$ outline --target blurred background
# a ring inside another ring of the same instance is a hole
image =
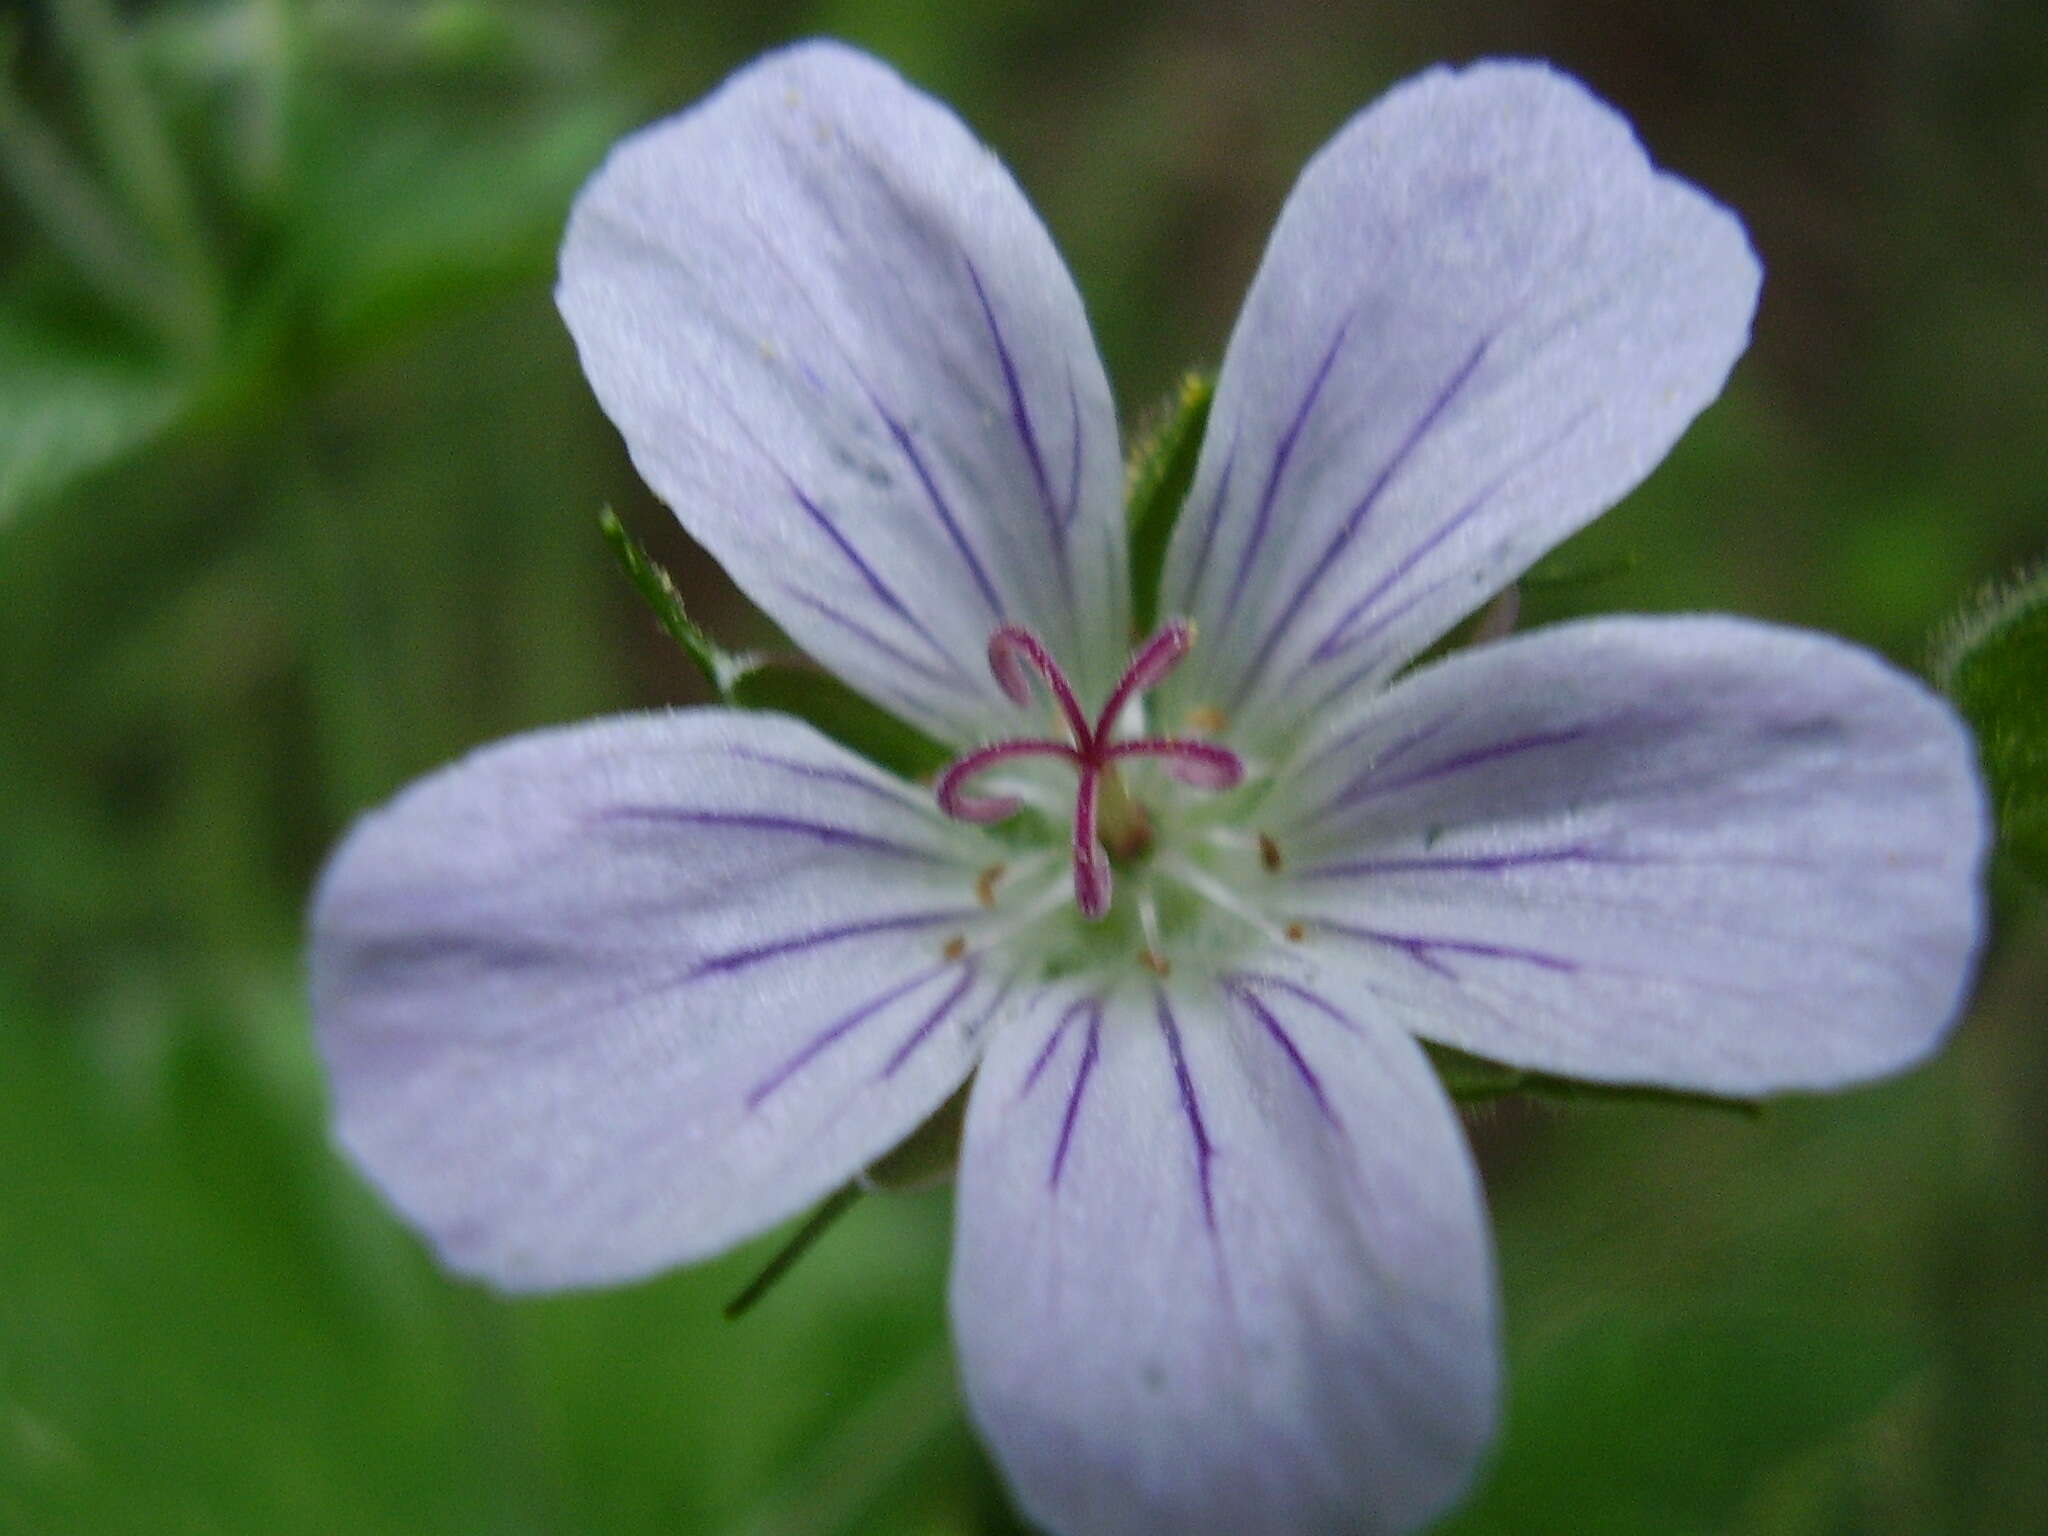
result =
[[[2048,550],[2048,22],[2039,0],[1840,0],[1836,3],[1023,4],[1023,0],[527,4],[461,0],[17,0],[0,15],[0,1532],[26,1536],[995,1533],[1019,1530],[957,1406],[943,1322],[947,1194],[869,1199],[743,1322],[719,1312],[772,1246],[614,1293],[509,1304],[443,1279],[328,1148],[300,984],[301,908],[323,853],[352,815],[468,746],[530,725],[697,697],[697,683],[611,564],[594,519],[609,502],[675,571],[697,616],[731,643],[773,639],[639,485],[581,380],[548,292],[566,201],[617,133],[689,101],[761,48],[819,31],[864,44],[955,105],[1012,166],[1074,266],[1130,422],[1189,364],[1214,363],[1275,211],[1304,156],[1386,84],[1431,61],[1510,51],[1555,59],[1627,112],[1657,156],[1742,212],[1768,269],[1756,342],[1730,388],[1652,481],[1557,561],[1582,576],[1529,594],[1534,620],[1605,609],[1722,609],[1836,630],[1918,666],[1933,628],[1978,584]],[[2048,1531],[2048,927],[2040,902],[2004,878],[1978,1004],[1938,1062],[1897,1083],[1746,1117],[1708,1109],[1502,1105],[1475,1119],[1501,1243],[1513,1390],[1503,1439],[1455,1533],[2023,1533]]]

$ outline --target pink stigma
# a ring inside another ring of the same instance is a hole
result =
[[[1100,919],[1110,907],[1111,865],[1097,830],[1104,781],[1120,758],[1158,757],[1169,774],[1183,783],[1209,790],[1228,790],[1242,781],[1245,767],[1235,753],[1210,743],[1169,737],[1149,737],[1111,742],[1110,734],[1125,706],[1163,680],[1190,650],[1195,634],[1191,625],[1175,620],[1164,625],[1136,651],[1093,722],[1088,719],[1061,668],[1037,637],[1021,626],[1004,626],[992,634],[988,649],[990,669],[1006,696],[1022,708],[1032,699],[1031,679],[1034,673],[1050,693],[1066,727],[1068,740],[1039,737],[1002,740],[959,758],[942,773],[935,786],[939,806],[949,817],[985,823],[1003,820],[1020,808],[1015,797],[966,794],[965,783],[979,772],[1016,757],[1051,756],[1071,763],[1078,773],[1071,843],[1076,904],[1085,918]]]

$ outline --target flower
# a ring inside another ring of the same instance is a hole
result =
[[[1717,392],[1745,341],[1759,269],[1733,216],[1649,163],[1623,120],[1562,74],[1520,62],[1427,72],[1362,112],[1308,166],[1284,210],[1222,363],[1196,476],[1164,562],[1160,631],[1134,653],[1114,411],[1075,289],[1014,183],[953,116],[865,56],[820,43],[767,56],[694,108],[622,142],[578,199],[563,248],[559,299],[589,378],[648,482],[759,604],[830,670],[962,754],[934,790],[898,781],[793,719],[719,709],[628,716],[516,738],[422,781],[354,829],[322,879],[311,922],[313,1005],[341,1142],[454,1269],[515,1289],[615,1282],[717,1252],[800,1211],[889,1150],[970,1078],[950,1302],[966,1401],[1028,1514],[1066,1534],[1411,1530],[1456,1498],[1492,1433],[1498,1389],[1496,1296],[1480,1188],[1453,1110],[1416,1037],[1541,1072],[1731,1096],[1842,1086],[1922,1059],[1957,1014],[1979,938],[1984,817],[1967,735],[1928,691],[1845,643],[1734,619],[1691,616],[1580,621],[1409,664],[1546,550],[1630,490]]]

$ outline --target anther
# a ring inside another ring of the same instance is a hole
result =
[[[1192,733],[1207,735],[1221,734],[1227,727],[1228,721],[1224,711],[1214,705],[1204,704],[1189,709],[1183,718],[1184,729]]]
[[[1257,844],[1261,866],[1269,873],[1279,873],[1283,867],[1282,855],[1277,842],[1268,834],[1261,832],[1257,836]]]
[[[1005,864],[995,863],[982,870],[976,878],[974,892],[978,904],[985,909],[994,909],[996,896],[996,886],[1005,873]]]
[[[1139,955],[1140,963],[1157,976],[1164,978],[1169,974],[1170,966],[1163,949],[1157,903],[1152,891],[1148,890],[1140,894],[1138,901],[1139,921],[1145,944]]]
[[[1285,937],[1288,941],[1298,943],[1303,941],[1307,935],[1303,924],[1297,921],[1288,923],[1283,930]]]
[[[942,950],[942,957],[948,961],[958,961],[966,955],[967,941],[963,935],[955,935],[947,940]]]

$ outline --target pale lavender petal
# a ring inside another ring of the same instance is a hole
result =
[[[1610,506],[1648,473],[1695,414],[1714,398],[1746,339],[1760,274],[1739,225],[1722,207],[1650,165],[1625,121],[1569,78],[1538,64],[1496,62],[1417,76],[1359,115],[1309,164],[1284,209],[1225,356],[1197,476],[1168,556],[1160,610],[1197,619],[1203,642],[1167,687],[1171,718],[1198,704],[1222,708],[1244,743],[1263,749],[1285,739],[1303,715],[1388,676],[1562,538]]]
[[[1288,957],[1319,986],[1417,1034],[1517,1065],[1589,1079],[1648,1083],[1736,1095],[1831,1087],[1907,1067],[1935,1048],[1961,1008],[1983,929],[1981,874],[1987,827],[1970,738],[1942,701],[1866,652],[1828,638],[1726,618],[1592,620],[1463,652],[1414,674],[1302,753],[1267,827],[1287,863],[1265,896],[1305,933]]]
[[[315,1024],[342,1146],[453,1267],[512,1289],[616,1281],[715,1252],[803,1208],[892,1146],[952,1092],[971,1068],[995,989],[976,957],[951,942],[977,914],[974,871],[988,858],[977,835],[941,818],[927,795],[890,779],[798,723],[774,716],[692,711],[620,718],[512,739],[425,779],[358,824],[329,863],[313,907],[310,963]]]
[[[982,658],[991,631],[1003,623],[1029,624],[1091,695],[1109,687],[1128,639],[1119,449],[1110,392],[1077,295],[1044,229],[999,163],[952,114],[875,61],[836,44],[810,43],[765,56],[695,107],[625,139],[578,197],[564,242],[558,299],[593,387],[648,482],[759,604],[827,667],[944,739],[964,744],[1010,716]]]
[[[1492,1429],[1497,1378],[1494,1288],[1480,1192],[1456,1119],[1416,1045],[1372,1020],[1341,1021],[1332,1004],[1257,975],[1162,992],[1046,999],[994,1039],[972,1090],[960,1177],[952,1298],[953,1323],[969,1407],[1029,1518],[1065,1536],[1290,1536],[1298,1531],[1403,1532],[1420,1526],[1459,1493]]]

